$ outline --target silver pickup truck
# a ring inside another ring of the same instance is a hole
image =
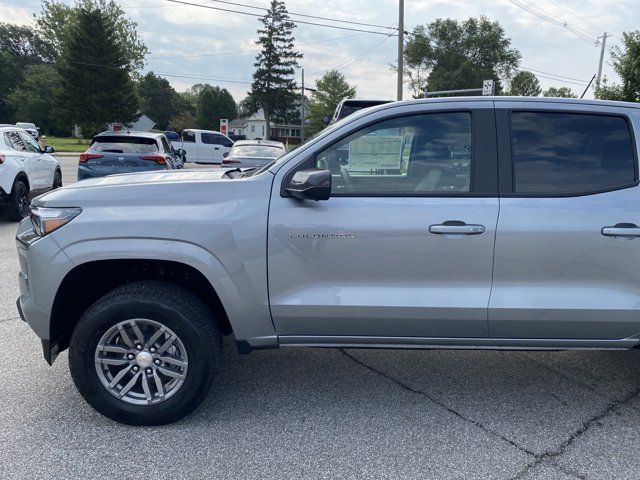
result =
[[[640,132],[640,108],[636,105],[611,102],[495,97],[401,101],[363,110],[328,128],[315,139],[262,168],[253,170],[183,171],[117,175],[69,185],[33,200],[31,216],[21,223],[16,237],[20,262],[20,313],[41,339],[47,362],[69,347],[70,370],[79,391],[94,408],[110,418],[133,424],[160,424],[173,421],[192,411],[204,398],[220,365],[221,335],[233,334],[239,352],[282,347],[473,348],[526,349],[628,349],[640,346],[640,207],[640,194],[636,137]]]

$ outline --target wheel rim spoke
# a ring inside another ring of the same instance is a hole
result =
[[[183,374],[160,366],[159,367],[158,365],[157,370],[164,375],[169,377],[181,379],[183,378]]]
[[[137,372],[133,377],[120,391],[118,395],[119,395],[119,399],[120,398],[126,394],[137,382],[141,375],[141,372]]]
[[[175,357],[165,356],[159,356],[158,358],[163,362],[167,364],[176,366],[181,367],[183,367],[187,365],[187,363],[179,359],[173,358]]]
[[[159,329],[150,337],[150,338],[145,345],[145,348],[155,344],[161,337],[165,332],[165,328],[163,327]]]
[[[177,337],[176,335],[172,333],[169,338],[158,350],[158,353],[161,354],[163,353],[171,347]]]
[[[125,343],[127,345],[132,348],[134,347],[134,344],[125,329],[123,325],[119,324],[118,326],[118,330],[122,339]]]
[[[118,366],[122,366],[130,364],[130,360],[123,358],[97,357],[97,362],[98,362],[105,365]]]
[[[142,378],[142,386],[148,403],[151,404],[153,399],[153,397],[149,386],[148,379],[147,375],[143,375]]]
[[[98,348],[103,352],[108,353],[125,354],[125,355],[130,352],[130,349],[120,345],[106,344],[108,345],[103,345]]]
[[[109,388],[112,388],[116,386],[122,379],[131,369],[131,367],[123,369],[122,369],[113,379],[109,384]]]
[[[164,400],[165,393],[164,386],[161,379],[160,378],[157,374],[157,373],[154,369],[153,375],[155,383],[159,398]]]
[[[132,329],[137,338],[138,344],[143,345],[144,343],[144,337],[138,325],[135,321],[132,321],[131,324]]]

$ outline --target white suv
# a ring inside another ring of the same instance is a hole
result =
[[[23,129],[16,127],[6,126],[0,128],[0,208],[13,220],[20,220],[28,215],[30,199],[39,194],[58,187],[62,186],[62,175],[58,161],[49,154],[54,152],[53,147],[47,146],[43,151],[32,136]]]

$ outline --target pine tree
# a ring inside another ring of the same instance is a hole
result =
[[[110,122],[128,123],[136,119],[139,103],[130,73],[130,65],[121,44],[117,40],[117,30],[113,23],[95,7],[82,6],[63,43],[58,69],[62,82],[61,92],[56,100],[59,112],[69,125],[79,124],[86,135],[100,130],[106,124]]]
[[[263,110],[266,122],[266,138],[270,137],[270,124],[272,119],[284,121],[295,115],[297,93],[294,73],[302,54],[294,49],[294,38],[292,34],[295,24],[288,16],[285,4],[282,0],[272,0],[267,13],[260,20],[263,26],[257,31],[258,37],[257,44],[262,46],[262,51],[257,55],[250,96],[254,110],[259,108]]]

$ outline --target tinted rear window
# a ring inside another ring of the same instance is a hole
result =
[[[134,154],[144,154],[158,152],[158,146],[154,138],[134,137],[115,137],[103,137],[95,138],[90,148],[94,151],[109,153]]]
[[[629,185],[636,180],[632,138],[626,119],[621,117],[583,114],[534,112],[512,112],[511,119],[515,193],[560,194],[584,193]]]

